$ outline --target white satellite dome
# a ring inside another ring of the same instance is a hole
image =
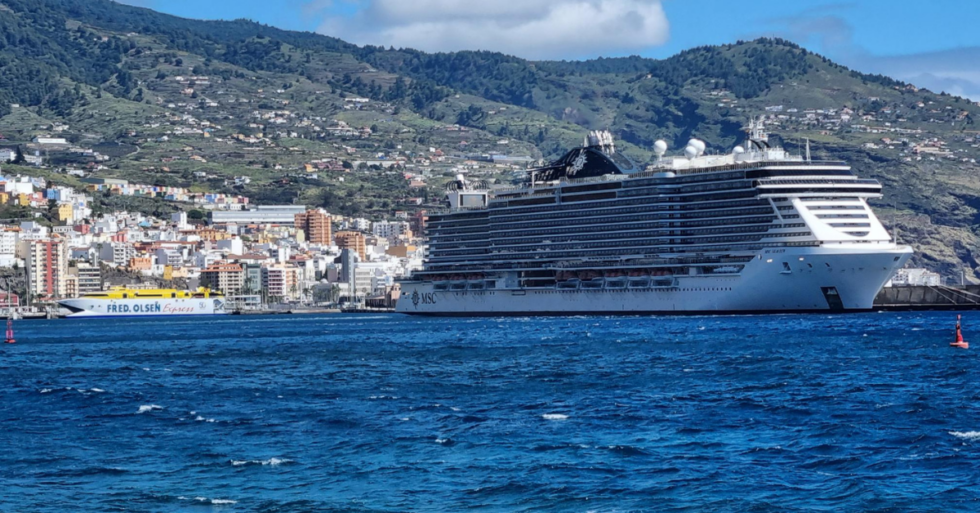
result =
[[[685,154],[687,158],[692,159],[698,156],[699,152],[698,148],[692,145],[689,145],[685,147]]]
[[[659,156],[663,156],[666,152],[668,148],[667,143],[663,140],[657,140],[654,144],[654,149],[655,153]]]
[[[693,137],[688,143],[688,146],[692,146],[698,150],[698,155],[703,154],[706,149],[706,144],[702,141]]]
[[[733,149],[733,153],[736,154],[740,154],[745,152],[745,149],[741,146],[737,146]]]

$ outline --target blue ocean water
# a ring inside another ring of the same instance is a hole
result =
[[[948,348],[955,316],[948,313],[881,313],[853,315],[495,319],[433,319],[386,315],[227,317],[216,319],[19,321],[17,345],[0,347],[0,511],[598,511],[980,511],[980,313],[964,313],[965,332],[975,349]]]

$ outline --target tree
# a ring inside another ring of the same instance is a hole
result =
[[[197,220],[201,220],[205,218],[205,214],[202,210],[192,209],[187,212],[188,219]]]
[[[16,148],[16,153],[14,158],[12,162],[13,164],[17,164],[19,165],[24,164],[25,160],[25,156],[24,156],[22,148],[18,145]]]

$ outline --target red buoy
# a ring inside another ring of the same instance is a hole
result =
[[[7,322],[7,326],[5,343],[10,344],[16,343],[15,342],[12,322],[12,318],[8,317]]]
[[[955,347],[966,349],[970,348],[969,347],[969,343],[964,340],[961,332],[960,315],[957,316],[956,331],[956,340],[950,343],[950,346]]]

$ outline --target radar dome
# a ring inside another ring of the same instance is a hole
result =
[[[687,145],[692,146],[698,150],[698,154],[704,153],[706,146],[704,142],[698,139],[691,139]]]
[[[663,140],[657,140],[654,144],[654,152],[659,156],[663,156],[666,152],[668,147],[666,142]]]
[[[685,149],[685,154],[687,158],[692,159],[698,156],[699,152],[699,151],[696,147],[692,145],[688,145]]]
[[[733,149],[733,153],[736,154],[740,154],[745,152],[745,149],[741,146],[737,146]]]

